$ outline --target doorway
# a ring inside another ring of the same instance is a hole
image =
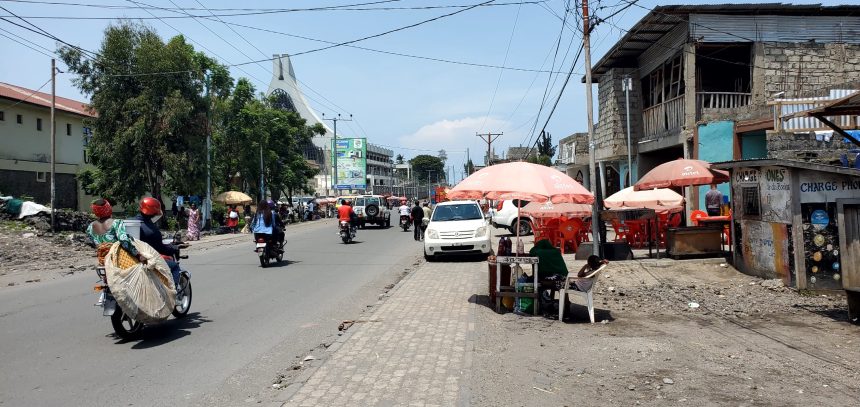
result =
[[[849,318],[855,318],[860,317],[860,199],[838,199],[837,204],[837,212],[839,227],[840,249],[840,264],[842,284],[846,291],[849,309]]]

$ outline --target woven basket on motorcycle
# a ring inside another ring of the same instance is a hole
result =
[[[126,269],[131,267],[139,263],[138,259],[130,254],[127,250],[120,248],[116,253],[114,264],[117,268],[122,269]]]

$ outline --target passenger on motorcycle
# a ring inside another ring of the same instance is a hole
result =
[[[399,208],[399,212],[400,216],[410,216],[410,207],[406,205],[405,201]]]
[[[141,200],[139,207],[139,213],[136,218],[142,222],[140,229],[140,240],[148,244],[160,254],[164,256],[173,256],[177,253],[177,249],[171,245],[165,245],[162,240],[162,235],[157,223],[163,215],[160,201],[152,197],[146,197]],[[181,270],[179,264],[172,258],[164,258],[171,271],[174,283],[178,285]]]
[[[93,212],[98,219],[90,224],[86,231],[88,236],[96,246],[99,265],[104,265],[104,259],[114,242],[119,242],[122,248],[143,263],[146,263],[147,259],[137,251],[135,247],[132,243],[133,238],[127,234],[123,221],[120,219],[113,219],[111,203],[104,199],[98,199],[92,202],[91,207]]]
[[[257,207],[257,211],[254,219],[252,223],[252,231],[257,239],[261,235],[266,235],[266,240],[275,240],[278,244],[279,251],[283,251],[281,247],[284,239],[284,234],[281,222],[277,214],[271,207],[267,201],[260,201]]]

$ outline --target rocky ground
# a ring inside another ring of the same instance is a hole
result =
[[[848,322],[845,299],[838,294],[804,293],[782,287],[777,281],[761,280],[717,264],[682,263],[613,262],[595,290],[596,324],[589,324],[586,307],[574,305],[571,319],[561,323],[553,318],[522,316],[511,313],[499,315],[488,307],[479,307],[472,386],[474,405],[627,405],[853,405],[860,397],[860,377],[855,362],[860,359],[860,326]],[[577,270],[581,262],[567,261]]]

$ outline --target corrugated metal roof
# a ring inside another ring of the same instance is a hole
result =
[[[618,67],[632,68],[637,66],[637,58],[655,42],[680,24],[689,25],[690,14],[726,15],[735,17],[746,16],[792,16],[843,17],[860,15],[860,5],[823,6],[819,4],[801,5],[786,3],[755,3],[751,4],[675,5],[659,6],[654,8],[634,25],[593,67],[592,71],[595,81],[610,69]],[[853,23],[840,28],[841,32],[853,35]],[[735,41],[740,40],[735,36]]]
[[[857,90],[851,89],[836,89],[830,91],[828,96],[784,99],[776,99],[772,101],[779,109],[779,116],[780,118],[792,115],[796,113],[807,111],[819,108],[858,92]],[[808,131],[811,129],[829,129],[815,117],[803,116],[789,119],[782,122],[782,128],[787,131]],[[832,118],[835,124],[846,127],[850,124],[851,116],[838,116]]]
[[[51,108],[51,94],[46,93],[17,86],[0,81],[0,97],[6,98],[17,102]],[[55,105],[57,110],[59,110],[78,115],[89,117],[96,117],[95,113],[91,111],[90,106],[85,103],[70,99],[57,96]]]

